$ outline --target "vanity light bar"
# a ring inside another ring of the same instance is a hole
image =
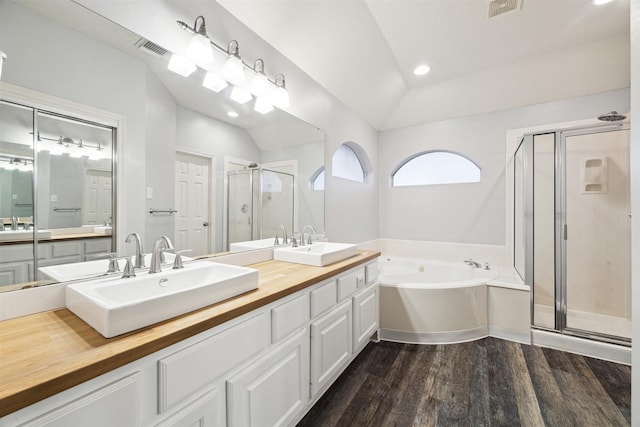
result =
[[[57,143],[50,151],[43,147],[42,150],[49,151],[56,155],[68,154],[72,157],[81,157],[86,156],[93,160],[98,160],[103,158],[103,153],[104,149],[100,143],[93,144],[84,142],[81,138],[78,143],[73,138],[60,136],[58,138],[43,136],[38,132],[37,137],[38,142],[48,141]]]
[[[244,85],[244,71],[248,70],[254,74],[252,80],[248,87],[248,91],[256,97],[256,111],[265,114],[272,110],[274,105],[280,108],[289,108],[289,100],[284,74],[279,74],[272,80],[267,77],[264,70],[264,61],[260,59],[256,60],[253,67],[243,61],[239,53],[239,43],[235,40],[231,40],[226,49],[209,38],[206,31],[205,18],[201,15],[196,18],[192,28],[183,21],[177,20],[178,26],[194,36],[189,45],[189,52],[199,52],[198,58],[189,58],[195,62],[202,64],[204,60],[209,65],[212,61],[208,53],[204,54],[202,47],[204,40],[208,41],[209,45],[228,57],[220,74],[222,78],[243,92],[242,103],[247,102],[245,93],[247,89]],[[205,87],[216,90],[209,85],[205,85]],[[193,64],[194,70],[197,65]]]

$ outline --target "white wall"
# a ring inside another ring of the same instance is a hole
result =
[[[167,235],[173,242],[175,215],[157,214],[153,215],[149,213],[149,208],[160,209],[175,208],[175,151],[176,129],[176,102],[172,95],[157,77],[147,67],[146,72],[146,103],[145,107],[146,119],[146,137],[145,144],[146,172],[145,181],[136,183],[121,183],[119,190],[128,191],[130,186],[145,187],[145,227],[141,237],[144,243],[144,248],[147,252],[151,251],[153,242],[158,236]],[[152,189],[152,198],[147,197],[146,188]],[[121,241],[127,235],[121,235]]]
[[[380,180],[380,238],[505,245],[505,133],[509,129],[590,118],[611,110],[629,111],[629,91],[624,89],[592,95],[478,115],[380,132],[379,172]],[[393,188],[389,186],[389,173],[406,158],[416,153],[435,149],[446,149],[455,151],[468,157],[479,165],[482,171],[481,183]]]

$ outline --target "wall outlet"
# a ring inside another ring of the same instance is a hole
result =
[[[147,187],[146,190],[146,198],[149,199],[153,199],[153,188],[151,187]]]

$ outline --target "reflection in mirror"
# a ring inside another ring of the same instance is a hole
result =
[[[525,275],[525,229],[526,225],[525,210],[525,189],[524,164],[525,160],[524,151],[524,138],[517,149],[514,158],[514,259],[513,261],[514,267],[524,281]]]
[[[2,180],[0,197],[2,216],[24,218],[41,217],[42,224],[34,224],[39,233],[79,230],[108,233],[111,220],[114,235],[118,224],[135,224],[135,229],[119,230],[118,245],[108,234],[99,239],[81,242],[58,238],[49,242],[39,236],[40,250],[60,256],[35,261],[33,245],[12,252],[12,258],[0,252],[0,259],[12,264],[15,271],[0,271],[0,283],[20,283],[35,280],[34,265],[45,266],[88,260],[119,249],[121,255],[132,253],[131,245],[124,245],[124,232],[140,232],[147,253],[156,236],[167,235],[176,243],[180,242],[176,215],[151,215],[149,209],[178,208],[176,178],[173,172],[179,153],[192,153],[208,158],[211,166],[209,217],[199,222],[209,227],[208,246],[202,252],[208,254],[230,250],[227,237],[227,158],[243,159],[242,168],[254,162],[262,168],[293,175],[293,219],[280,220],[272,219],[255,235],[270,236],[276,223],[286,222],[289,235],[310,224],[320,233],[324,231],[324,190],[311,191],[310,182],[324,165],[324,135],[322,131],[277,108],[265,115],[253,111],[253,102],[241,105],[229,99],[228,90],[217,93],[202,87],[203,70],[198,70],[188,79],[167,70],[170,54],[158,56],[141,47],[148,41],[162,47],[166,31],[156,29],[145,34],[146,40],[121,22],[103,17],[74,1],[0,1],[0,29],[4,48],[12,62],[3,69],[3,83],[33,90],[123,117],[124,127],[119,135],[126,152],[137,156],[123,158],[119,170],[136,177],[117,189],[127,205],[121,205],[123,218],[115,218],[114,199],[100,198],[97,193],[108,189],[107,160],[87,157],[72,158],[71,153],[56,156],[56,152],[42,150],[25,157],[37,160],[35,212],[28,211],[29,206],[13,206],[12,200],[28,200],[34,197],[21,189],[20,180],[29,181],[28,175],[12,178],[12,188],[5,191],[9,181]],[[26,109],[23,121],[31,133],[23,134],[29,151],[32,143],[69,146],[107,144],[109,129],[82,122],[73,122],[52,114],[38,114],[39,129],[33,134],[33,109]],[[215,4],[209,5],[221,29],[231,24],[235,33],[254,34]],[[179,18],[173,9],[159,6],[153,13],[159,16],[170,12],[172,24]],[[33,56],[52,64],[47,69],[33,66]],[[248,57],[263,54],[248,47],[242,53]],[[190,256],[198,252],[195,246],[176,244],[177,249],[194,249]],[[136,19],[136,24],[155,25],[150,21]],[[213,37],[228,38],[226,34],[209,34]],[[15,152],[16,147],[7,145],[5,151]],[[3,137],[0,142],[20,143]],[[226,114],[232,111],[238,114],[234,119]],[[89,190],[89,181],[97,186]],[[26,271],[19,277],[17,270]]]
[[[38,150],[37,165],[38,201],[38,228],[57,229],[83,227],[90,231],[99,230],[103,234],[110,234],[113,220],[112,205],[112,145],[114,129],[38,112],[37,121],[37,136],[36,149]]]
[[[228,178],[229,194],[227,223],[228,241],[232,252],[250,249],[246,244],[238,244],[238,242],[257,241],[265,240],[263,246],[274,246],[274,239],[277,227],[283,226],[287,230],[293,230],[294,224],[294,187],[295,175],[283,172],[264,168],[258,168],[256,164],[252,169],[228,172]],[[258,249],[261,245],[253,246]]]
[[[0,290],[12,290],[46,283],[55,278],[46,273],[47,266],[81,262],[106,255],[112,252],[112,229],[114,192],[112,188],[113,174],[112,157],[114,129],[8,102],[0,102]]]

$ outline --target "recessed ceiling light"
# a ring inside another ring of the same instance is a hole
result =
[[[414,69],[413,73],[418,76],[422,76],[427,74],[430,70],[431,69],[428,65],[424,64],[421,64]]]
[[[229,117],[236,118],[239,116],[237,112],[233,111],[229,111],[227,114]]]
[[[614,0],[593,0],[593,4],[598,6],[601,5],[603,5],[611,2]]]

